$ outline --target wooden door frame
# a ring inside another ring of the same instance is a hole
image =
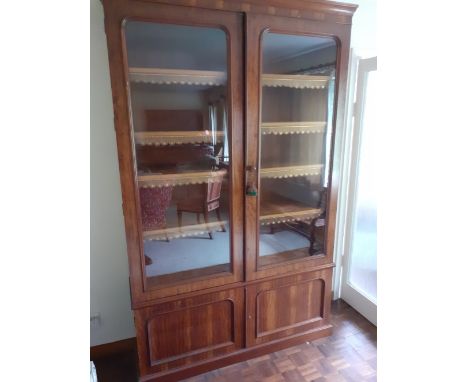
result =
[[[286,274],[296,273],[333,263],[333,256],[338,188],[340,175],[339,156],[341,149],[344,123],[347,80],[347,66],[349,54],[350,36],[351,25],[340,24],[257,14],[247,14],[245,26],[246,30],[246,88],[246,156],[245,163],[247,167],[259,169],[259,128],[261,108],[261,85],[260,81],[261,65],[261,40],[263,32],[267,30],[278,33],[331,37],[336,41],[337,47],[334,109],[332,125],[333,127],[331,143],[327,214],[325,256],[309,257],[304,259],[279,264],[275,266],[259,270],[257,264],[259,241],[259,218],[258,197],[246,196],[245,205],[246,210],[245,233],[245,261],[247,281]],[[259,189],[259,171],[256,172],[257,189]]]
[[[184,7],[146,2],[104,0],[105,16],[105,29],[107,38],[114,111],[114,119],[116,133],[123,204],[123,208],[130,276],[130,286],[133,309],[145,306],[158,299],[201,290],[242,281],[243,279],[243,201],[243,157],[243,66],[243,42],[242,13]],[[124,28],[127,20],[133,20],[215,28],[221,29],[226,33],[227,47],[229,107],[231,156],[230,189],[230,241],[232,272],[226,272],[173,285],[157,287],[149,289],[146,284],[143,242],[139,205],[139,200],[134,153],[129,80]]]

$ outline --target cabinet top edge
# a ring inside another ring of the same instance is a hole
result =
[[[329,0],[223,0],[100,0],[103,4],[107,12],[115,12],[120,13],[118,9],[123,11],[134,4],[153,4],[183,6],[225,11],[285,16],[323,21],[328,18],[323,16],[323,14],[334,15],[335,20],[326,20],[342,24],[351,24],[351,20],[355,12],[359,6],[355,4]]]

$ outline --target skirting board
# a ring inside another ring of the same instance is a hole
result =
[[[105,344],[90,347],[90,359],[93,360],[100,358],[106,357],[115,354],[128,352],[136,349],[136,338],[132,337],[127,339]]]

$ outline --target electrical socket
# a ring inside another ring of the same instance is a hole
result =
[[[99,312],[97,313],[92,313],[90,319],[91,328],[96,328],[100,327],[101,323],[101,316]]]

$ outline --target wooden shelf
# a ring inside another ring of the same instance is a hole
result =
[[[213,71],[189,70],[172,69],[152,68],[147,68],[129,67],[129,73],[130,81],[137,83],[157,84],[161,85],[166,84],[201,85],[216,86],[221,86],[226,84],[227,77],[225,72]]]
[[[261,123],[261,135],[277,135],[300,134],[323,133],[326,128],[326,122],[270,122],[266,123]]]
[[[263,178],[286,178],[304,176],[309,176],[320,175],[322,171],[323,165],[319,164],[314,165],[294,166],[280,167],[262,168],[260,171],[260,176],[263,180]]]
[[[271,266],[276,264],[280,264],[285,262],[298,260],[306,258],[310,256],[309,248],[299,248],[301,249],[296,249],[282,252],[269,255],[259,256],[258,259],[258,265],[261,267],[266,267]]]
[[[143,240],[163,240],[172,239],[191,236],[197,236],[209,233],[215,231],[222,231],[224,226],[227,230],[228,224],[228,220],[222,221],[217,221],[206,223],[176,227],[147,231],[143,231]]]
[[[149,145],[160,146],[173,145],[186,144],[209,143],[213,143],[213,135],[211,131],[206,130],[202,131],[159,131],[137,132],[135,134],[135,143],[141,145]],[[216,140],[216,143],[221,143],[224,137],[224,132],[215,132],[214,136]]]
[[[311,208],[313,209],[308,209],[297,211],[291,211],[278,213],[274,214],[262,215],[260,217],[260,225],[266,225],[277,224],[295,221],[308,221],[317,217],[322,213],[322,210],[317,208]]]
[[[330,76],[299,75],[273,74],[262,74],[262,82],[263,86],[268,87],[285,87],[303,89],[323,89],[327,87],[329,82]]]
[[[291,200],[282,196],[276,195],[273,199],[272,197],[260,199],[260,225],[266,225],[277,224],[295,221],[309,221],[319,216],[323,211],[319,208],[312,208],[309,206],[299,202]]]
[[[150,188],[159,187],[176,186],[194,184],[200,184],[221,181],[222,179],[227,173],[227,169],[223,169],[219,170],[213,171],[189,172],[164,174],[147,174],[138,176],[138,185],[143,188],[152,187]]]
[[[227,76],[225,72],[217,71],[189,70],[154,68],[145,68],[131,67],[129,70],[130,81],[137,83],[162,84],[208,85],[211,86],[221,86],[226,84]],[[327,87],[330,77],[326,76],[300,75],[268,74],[263,74],[262,79],[263,86],[270,87],[285,87],[305,89],[322,89]]]
[[[231,263],[225,263],[212,266],[201,268],[182,271],[155,276],[151,276],[147,277],[147,284],[148,288],[152,288],[159,287],[162,285],[172,285],[192,280],[195,278],[208,277],[214,275],[218,275],[225,272],[231,272]]]

